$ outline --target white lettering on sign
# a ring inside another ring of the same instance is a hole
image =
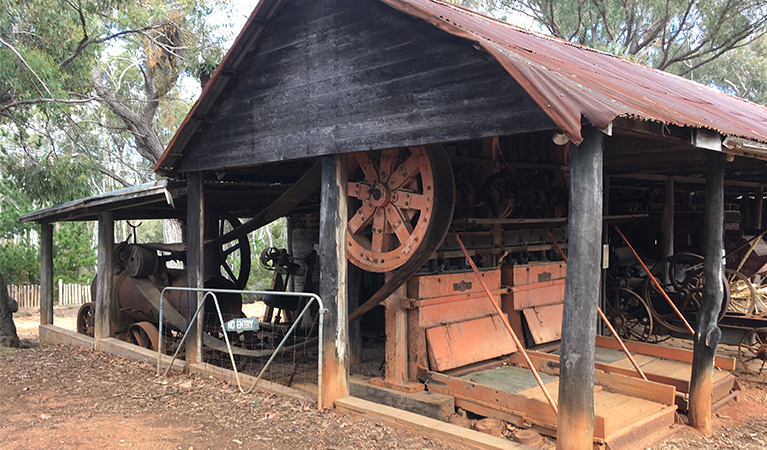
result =
[[[225,325],[225,329],[229,332],[252,331],[257,331],[259,328],[259,323],[258,318],[238,318],[228,321]]]

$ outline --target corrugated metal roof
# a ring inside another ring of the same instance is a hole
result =
[[[148,183],[108,192],[90,197],[76,200],[27,213],[20,216],[19,223],[32,222],[45,223],[69,220],[96,220],[98,212],[112,210],[116,208],[126,208],[132,205],[144,205],[150,202],[167,205],[169,210],[174,209],[173,197],[166,184],[165,180]]]
[[[732,135],[767,143],[767,108],[727,94],[680,77],[565,41],[532,33],[523,29],[474,13],[465,9],[433,0],[380,0],[411,16],[420,18],[451,34],[475,41],[496,58],[574,142],[580,143],[581,114],[598,128],[605,128],[615,117],[624,116],[682,126],[711,129],[726,135]]]
[[[621,116],[686,127],[709,129],[723,134],[767,143],[767,108],[721,92],[686,79],[562,40],[537,34],[438,0],[378,0],[408,15],[422,19],[448,33],[474,42],[497,59],[502,65],[573,142],[581,143],[581,117],[600,128],[606,128],[614,118]],[[282,0],[261,0],[243,30],[211,79],[158,163],[156,169],[170,169],[183,153],[183,148],[196,130],[200,118],[204,118],[249,49],[253,46],[268,20],[275,12]]]

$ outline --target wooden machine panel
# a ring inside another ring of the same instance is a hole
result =
[[[430,366],[437,371],[443,371],[513,353],[517,350],[515,345],[504,326],[499,316],[495,315],[473,320],[444,325],[427,329],[426,334]]]
[[[536,263],[502,268],[502,281],[504,285],[510,286],[510,293],[502,296],[502,310],[508,315],[511,322],[519,322],[524,317],[529,331],[535,344],[542,344],[558,340],[561,336],[561,329],[566,269],[566,263],[562,262],[554,263]]]
[[[511,287],[511,294],[504,296],[504,311],[508,313],[512,310],[520,310],[533,307],[562,303],[564,298],[564,285],[566,270],[566,263],[544,263],[540,264],[531,264],[502,268],[502,280],[503,284]]]
[[[416,300],[421,300],[435,298],[450,297],[463,294],[484,292],[482,285],[478,281],[476,275],[472,272],[464,272],[435,275],[417,276],[411,277],[408,281],[407,286],[408,298]],[[480,272],[484,281],[491,290],[500,288],[501,284],[501,270],[497,269],[493,270],[487,270]]]
[[[516,347],[480,283],[473,272],[466,272],[412,277],[408,282],[408,296],[411,309],[417,309],[418,326],[425,331],[430,366],[432,370],[442,371],[516,352]],[[501,269],[481,271],[482,278],[494,295],[496,301],[500,301],[501,294],[509,291],[501,287]]]
[[[555,341],[561,339],[561,326],[563,310],[563,304],[559,304],[543,306],[524,309],[523,312],[525,318],[531,335],[535,343],[539,345],[541,344]]]

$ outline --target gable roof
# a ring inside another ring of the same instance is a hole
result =
[[[496,59],[573,142],[581,143],[581,117],[585,118],[596,127],[604,129],[617,117],[635,118],[672,125],[713,130],[724,135],[767,143],[767,108],[721,92],[695,82],[559,39],[537,34],[438,0],[378,0],[405,14],[421,19],[450,34],[472,41]],[[283,0],[262,0],[256,7],[242,31],[206,86],[156,166],[155,170],[170,170],[182,155],[184,148],[202,120],[211,109],[247,53],[254,45]]]

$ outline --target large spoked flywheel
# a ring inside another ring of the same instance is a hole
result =
[[[371,272],[386,272],[398,269],[411,259],[421,259],[423,252],[432,253],[445,237],[453,214],[454,196],[454,182],[450,161],[441,146],[415,147],[356,153],[349,155],[349,178],[348,189],[350,217],[347,234],[347,252],[349,260],[358,267]]]

